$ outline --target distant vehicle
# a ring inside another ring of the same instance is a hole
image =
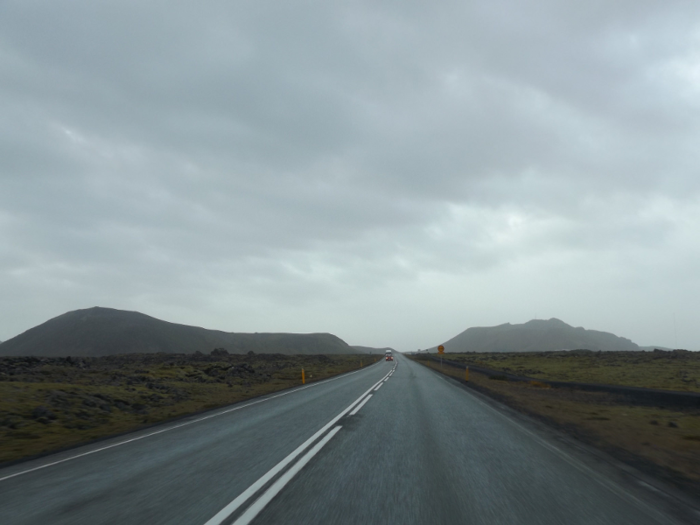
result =
[[[388,361],[393,361],[393,357],[392,352],[391,350],[387,350],[385,353],[385,360]]]

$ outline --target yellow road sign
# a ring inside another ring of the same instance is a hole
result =
[[[440,354],[444,354],[444,347],[445,346],[441,345],[439,346],[438,347],[438,353]]]

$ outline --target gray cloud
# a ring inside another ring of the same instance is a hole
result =
[[[208,2],[193,7],[162,2],[4,2],[0,10],[0,226],[0,340],[67,310],[95,305],[135,309],[170,320],[238,331],[332,331],[352,343],[413,349],[441,342],[469,326],[556,316],[574,324],[616,332],[640,343],[700,348],[700,334],[690,313],[699,290],[697,240],[700,211],[700,118],[700,7],[694,2],[590,2],[571,6],[557,1],[499,2],[388,3],[322,3]]]

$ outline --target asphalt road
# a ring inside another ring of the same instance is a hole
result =
[[[512,415],[453,382],[398,355],[396,362],[381,362],[354,373],[133,434],[0,470],[0,524],[179,524],[212,525],[223,523],[294,524],[645,524],[693,522],[672,518],[667,504],[643,487],[630,485],[611,467],[604,467],[584,452],[571,450],[536,425]]]

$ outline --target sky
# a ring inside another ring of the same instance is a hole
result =
[[[602,0],[563,2],[558,0],[388,1],[214,1],[190,2],[4,0],[0,7],[0,340],[5,340],[66,311],[97,306],[139,311],[164,320],[236,332],[332,332],[351,344],[412,350],[436,345],[469,328],[555,317],[575,326],[612,332],[641,344],[700,350],[700,1]]]

